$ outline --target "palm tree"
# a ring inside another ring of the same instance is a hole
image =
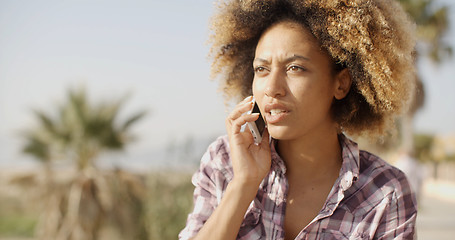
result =
[[[449,21],[448,16],[449,10],[447,6],[434,7],[434,0],[399,0],[400,3],[417,25],[417,36],[421,45],[418,51],[418,56],[427,56],[436,63],[440,63],[447,57],[452,56],[452,48],[448,43],[444,42],[443,38],[449,28]]]
[[[39,222],[37,233],[41,239],[97,239],[100,229],[107,218],[118,215],[112,214],[116,210],[139,215],[139,211],[132,211],[142,199],[140,191],[132,191],[142,187],[137,179],[119,170],[109,173],[103,172],[96,168],[95,161],[100,153],[110,150],[121,150],[134,139],[130,131],[131,127],[146,115],[144,110],[134,114],[123,121],[119,122],[119,113],[126,98],[111,102],[104,102],[97,104],[89,103],[85,89],[68,90],[68,97],[64,104],[58,107],[58,111],[52,115],[38,110],[34,111],[39,126],[24,133],[26,143],[23,149],[24,153],[31,155],[45,164],[46,175],[52,176],[51,163],[60,159],[67,159],[74,163],[77,172],[70,182],[46,184],[45,193],[45,208]],[[127,196],[112,196],[119,192]],[[131,233],[130,229],[122,232]],[[119,229],[126,225],[120,224]],[[134,184],[134,189],[129,187]],[[129,208],[133,203],[135,206]],[[122,223],[114,220],[113,222]]]

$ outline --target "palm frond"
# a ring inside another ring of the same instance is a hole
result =
[[[143,118],[147,115],[147,111],[141,111],[137,113],[136,113],[132,116],[126,120],[120,129],[123,132],[127,131],[131,126]]]
[[[47,162],[51,160],[51,156],[49,143],[47,142],[41,137],[37,134],[35,133],[29,132],[23,135],[26,137],[26,144],[23,146],[22,151],[24,153],[30,155],[34,157],[38,160],[43,162]]]
[[[38,120],[40,127],[41,128],[46,131],[50,133],[50,134],[54,134],[57,130],[56,129],[56,124],[54,120],[44,112],[40,110],[34,109],[33,112],[35,116]]]

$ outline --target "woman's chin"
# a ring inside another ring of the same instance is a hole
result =
[[[289,129],[288,127],[284,126],[268,126],[268,128],[267,128],[271,137],[278,140],[287,140],[291,139],[295,134],[295,130],[294,132]]]

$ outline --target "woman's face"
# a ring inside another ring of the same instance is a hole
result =
[[[307,29],[294,22],[284,22],[271,26],[261,37],[257,46],[253,63],[254,71],[253,94],[267,123],[269,133],[274,139],[287,140],[297,139],[304,136],[313,136],[329,131],[336,131],[336,125],[331,116],[331,104],[338,86],[335,76],[332,71],[332,60],[321,48],[317,41]]]

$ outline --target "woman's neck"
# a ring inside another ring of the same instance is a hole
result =
[[[336,131],[329,131],[324,134],[319,133],[312,136],[306,136],[299,139],[289,140],[279,140],[277,147],[278,152],[285,162],[287,167],[287,174],[289,178],[295,176],[303,180],[308,179],[313,179],[330,175],[337,174],[341,166],[342,159],[341,154],[341,149]]]

